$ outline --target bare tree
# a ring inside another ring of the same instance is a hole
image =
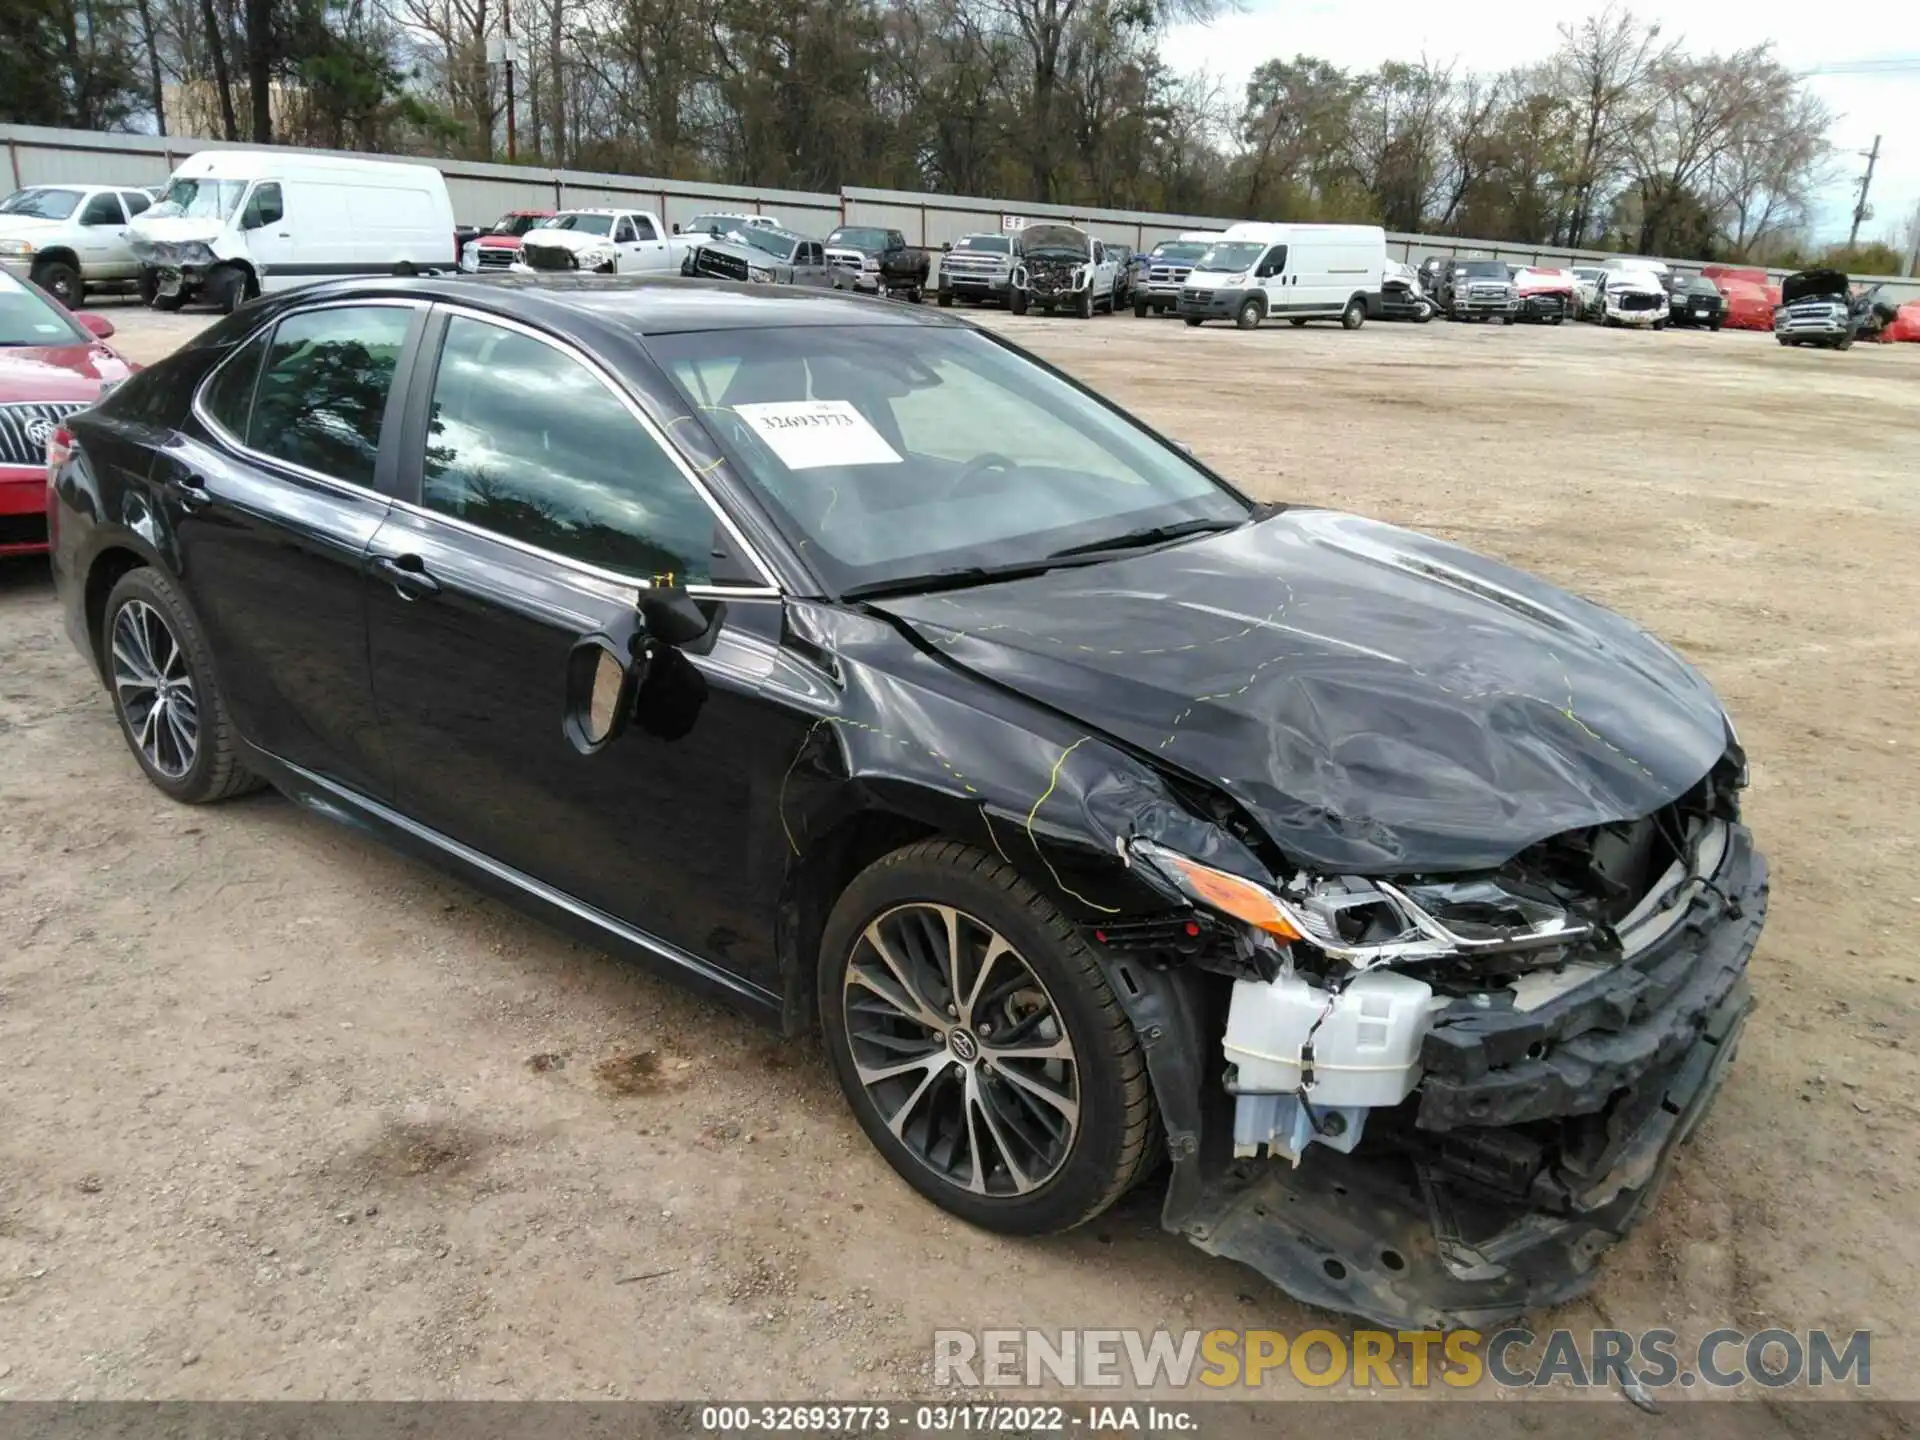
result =
[[[1659,24],[1643,25],[1630,10],[1610,6],[1573,27],[1560,26],[1561,44],[1552,61],[1559,88],[1577,116],[1567,193],[1566,244],[1577,247],[1585,243],[1591,223],[1629,163],[1632,137],[1642,124],[1646,90],[1654,75],[1674,53],[1674,46],[1661,47]]]

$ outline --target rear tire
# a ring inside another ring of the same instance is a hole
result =
[[[942,308],[951,308],[954,302],[954,298],[951,292],[943,290],[937,295],[937,303]]]
[[[1141,1178],[1155,1157],[1156,1107],[1139,1042],[1077,927],[1009,865],[974,847],[935,838],[893,852],[858,875],[835,904],[822,936],[816,993],[831,1067],[863,1131],[902,1178],[928,1199],[967,1222],[1004,1234],[1045,1234],[1072,1228],[1098,1216]],[[1003,1048],[1050,1051],[1048,1058],[997,1059]]]
[[[1189,327],[1198,328],[1202,323],[1202,318],[1195,316],[1183,316],[1184,323]]]
[[[1143,299],[1135,299],[1132,308],[1136,318],[1146,318],[1149,312],[1148,302]]]
[[[144,566],[126,573],[109,593],[102,622],[101,653],[123,737],[150,781],[168,797],[186,804],[210,803],[260,788],[262,782],[238,759],[238,739],[215,675],[211,656],[196,617],[173,581],[161,571]]]

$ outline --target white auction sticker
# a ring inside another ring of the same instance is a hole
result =
[[[732,407],[791,470],[831,467],[902,463],[902,458],[851,403],[841,400],[812,400],[804,401],[740,404]]]

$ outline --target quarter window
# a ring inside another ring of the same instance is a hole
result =
[[[223,363],[209,382],[202,396],[202,404],[208,415],[235,438],[243,438],[247,435],[254,394],[262,359],[267,347],[267,337],[263,333],[238,350]]]
[[[652,219],[643,215],[632,216],[638,239],[644,241],[653,241],[658,239],[658,233]]]
[[[338,479],[371,488],[389,391],[414,311],[406,306],[332,308],[291,315],[280,323],[272,337],[247,433],[247,442],[254,450]]]
[[[662,448],[600,379],[570,355],[520,332],[457,315],[449,321],[435,382],[422,485],[422,504],[510,539],[607,569],[666,585],[707,582],[716,521],[714,513]]]

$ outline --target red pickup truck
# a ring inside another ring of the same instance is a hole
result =
[[[469,272],[506,271],[518,257],[524,235],[557,213],[552,209],[512,210],[462,246],[459,261],[461,270]]]

